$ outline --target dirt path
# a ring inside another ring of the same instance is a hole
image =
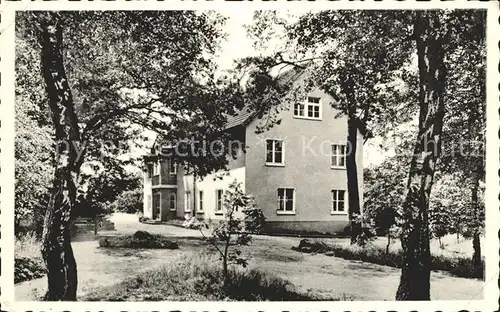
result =
[[[349,300],[394,300],[400,277],[400,269],[358,261],[346,260],[335,257],[329,257],[322,254],[305,254],[290,250],[291,246],[297,246],[301,238],[291,238],[258,236],[251,247],[254,259],[252,265],[261,269],[271,272],[291,281],[298,288],[303,291],[308,291],[328,297],[337,297]],[[478,300],[483,298],[482,290],[483,282],[475,279],[460,278],[452,276],[444,272],[431,272],[431,299],[436,300]]]
[[[251,245],[243,249],[251,258],[250,265],[275,274],[291,282],[302,291],[308,291],[328,297],[335,297],[348,300],[393,300],[399,281],[400,270],[385,266],[318,255],[303,254],[290,249],[298,244],[301,238],[285,237],[255,236]],[[145,230],[152,233],[175,237],[180,246],[180,250],[157,250],[111,249],[99,248],[97,240],[91,235],[80,235],[72,244],[77,262],[79,274],[79,287],[78,292],[80,296],[97,287],[111,285],[145,270],[176,261],[180,261],[189,253],[199,252],[203,245],[199,231],[164,225],[148,225],[137,222],[137,217],[128,215],[115,215],[113,219],[117,230],[106,234],[110,235],[131,234],[138,230]],[[482,281],[471,279],[453,277],[443,272],[431,272],[431,297],[435,300],[447,300],[460,299],[469,300],[482,298]],[[15,293],[17,301],[38,300],[46,288],[46,279],[43,278],[15,285]]]

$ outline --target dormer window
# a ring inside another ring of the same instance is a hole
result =
[[[300,118],[321,120],[321,98],[317,97],[310,97],[309,95],[304,103],[295,103],[294,108],[294,117]]]

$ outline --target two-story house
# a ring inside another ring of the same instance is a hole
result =
[[[280,111],[281,122],[261,134],[255,134],[259,120],[253,113],[244,111],[228,120],[226,129],[246,146],[246,152],[239,151],[237,159],[231,159],[228,168],[228,175],[216,180],[216,173],[194,181],[192,176],[185,174],[182,168],[178,168],[169,161],[153,164],[145,175],[144,184],[144,216],[154,219],[163,220],[174,218],[183,218],[187,214],[204,219],[216,220],[224,218],[223,203],[223,193],[235,179],[241,182],[246,193],[254,196],[257,203],[263,211],[266,218],[266,232],[289,232],[334,233],[343,232],[348,225],[348,214],[346,157],[349,147],[346,143],[347,135],[347,116],[339,116],[339,112],[329,104],[334,100],[321,90],[315,90],[308,94],[304,102],[290,104],[289,110]],[[362,207],[363,181],[363,134],[359,131],[356,157],[358,172],[360,202]]]

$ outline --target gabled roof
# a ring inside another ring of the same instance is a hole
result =
[[[304,73],[304,68],[294,67],[290,65],[286,65],[279,68],[277,68],[275,73],[279,83],[285,84],[289,83],[293,83],[298,77]],[[252,111],[248,105],[242,109],[234,116],[229,116],[226,124],[225,129],[228,129],[242,125],[245,125],[252,121],[256,114],[256,112]]]
[[[255,114],[255,112],[251,111],[248,107],[244,107],[243,109],[234,116],[229,116],[226,124],[225,129],[228,129],[242,125],[245,125],[252,120]]]

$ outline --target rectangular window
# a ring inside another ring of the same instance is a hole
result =
[[[295,211],[295,199],[294,201],[295,193],[295,189],[291,188],[278,188],[278,207],[277,212],[280,213],[294,213]]]
[[[331,157],[331,167],[338,167],[345,168],[346,164],[346,145],[338,144],[332,144]]]
[[[147,177],[150,178],[153,176],[153,164],[147,164]]]
[[[283,140],[270,139],[266,139],[266,164],[277,165],[283,165],[284,163],[284,144]]]
[[[347,204],[346,191],[344,190],[332,190],[332,198],[331,213],[345,213],[347,209]]]
[[[295,103],[294,106],[294,116],[304,116],[304,110],[305,104],[301,103]]]
[[[190,191],[186,191],[185,194],[185,207],[184,211],[186,212],[190,212],[192,207],[191,203],[192,201],[191,197],[191,193]]]
[[[321,98],[317,97],[307,97],[306,101],[303,103],[295,103],[294,106],[294,116],[297,117],[304,117],[312,119],[320,119],[321,117]]]
[[[176,175],[177,173],[177,166],[174,161],[170,161],[170,166],[169,171],[170,175]]]
[[[159,161],[158,161],[154,163],[153,168],[153,176],[159,175],[160,171],[160,165]]]
[[[171,193],[169,197],[169,208],[171,211],[175,211],[177,207],[176,206],[177,202],[176,201],[176,195],[175,193]]]
[[[198,204],[197,211],[199,212],[203,212],[204,206],[203,207],[204,200],[203,195],[204,195],[203,191],[199,191]]]
[[[223,210],[223,190],[221,189],[217,189],[216,192],[216,203],[215,212],[219,214],[221,214]]]

